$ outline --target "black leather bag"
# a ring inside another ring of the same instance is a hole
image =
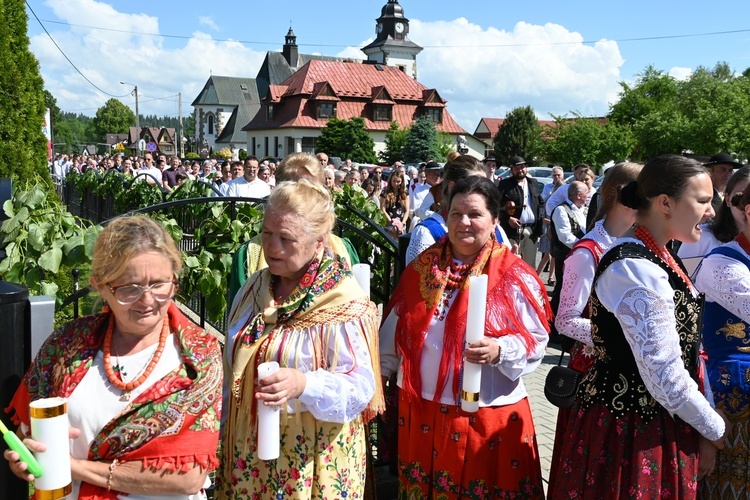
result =
[[[544,393],[549,402],[555,406],[562,409],[569,409],[574,405],[577,389],[582,377],[581,373],[567,367],[561,366],[565,351],[564,349],[561,353],[558,365],[551,368],[545,380]]]
[[[560,366],[554,366],[548,373],[545,382],[544,393],[549,402],[558,408],[567,409],[571,408],[574,404],[576,393],[581,377],[581,373],[566,367]]]

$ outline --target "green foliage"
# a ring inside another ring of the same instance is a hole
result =
[[[158,204],[164,201],[165,192],[163,188],[155,184],[151,184],[142,177],[135,179],[126,190],[124,189],[115,195],[114,204],[115,209],[118,213],[122,213]]]
[[[686,151],[708,156],[720,151],[734,152],[741,159],[747,159],[750,154],[750,99],[750,79],[743,75],[734,75],[727,63],[719,61],[713,69],[699,67],[688,79],[679,81],[651,66],[647,67],[632,87],[623,83],[619,101],[610,108],[609,120],[618,125],[629,125],[634,135],[636,143],[632,157],[636,159],[644,159],[659,153],[682,153]]]
[[[248,155],[247,150],[243,149],[240,149],[238,155],[239,160],[244,162],[247,159]],[[196,156],[198,156],[197,153]]]
[[[586,118],[577,113],[572,120],[562,117],[554,117],[556,121],[555,126],[547,127],[543,133],[549,138],[544,144],[545,158],[564,167],[572,167],[579,163],[586,163],[593,166],[601,165],[611,160],[616,161],[630,157],[635,144],[635,139],[627,126],[622,126],[612,123],[603,123],[596,119]]]
[[[540,127],[536,116],[531,106],[515,108],[507,114],[503,123],[499,128],[493,142],[493,146],[496,158],[502,164],[509,164],[512,157],[518,155],[522,156],[531,165],[542,154],[543,148]]]
[[[410,128],[405,145],[402,149],[403,161],[407,163],[416,163],[425,161],[438,159],[440,155],[438,140],[438,133],[434,122],[424,116],[420,116]]]
[[[97,142],[105,142],[107,133],[112,133],[123,134],[128,133],[130,126],[135,124],[135,115],[131,109],[117,99],[109,98],[104,105],[97,110],[94,119],[92,120]]]
[[[188,152],[187,154],[186,152],[185,158],[189,160],[193,160],[200,159],[200,155],[198,153],[192,152]]]
[[[51,181],[47,164],[47,141],[42,131],[45,109],[45,97],[38,62],[29,49],[29,40],[27,34],[27,16],[24,2],[20,0],[4,0],[0,5],[4,28],[0,32],[0,59],[2,67],[0,74],[0,142],[0,176],[25,181],[32,178],[38,178],[46,187]]]
[[[356,210],[383,228],[387,223],[385,216],[379,206],[360,192],[352,188],[347,184],[343,184],[342,191],[334,193],[335,214],[338,218],[365,232],[372,238],[382,244],[386,244],[386,239],[370,226],[366,225],[362,219],[350,209]],[[354,231],[347,228],[342,232],[342,236],[350,240],[362,260],[372,253],[372,249],[367,240]],[[383,268],[373,267],[372,271],[371,288],[385,290],[385,281],[390,279]]]
[[[455,143],[452,136],[449,134],[441,131],[438,135],[438,156],[434,159],[437,161],[444,161],[449,153],[456,151]]]
[[[401,129],[395,120],[390,123],[389,128],[385,135],[385,149],[379,152],[378,156],[381,162],[389,165],[393,165],[397,161],[401,160],[403,149],[407,142],[407,138],[409,134],[409,129]]]
[[[334,118],[329,119],[316,141],[316,150],[324,151],[330,156],[337,156],[341,158],[348,158],[357,163],[377,163],[377,157],[374,151],[374,141],[365,129],[364,118],[356,117],[349,120],[342,120]]]
[[[69,283],[69,272],[72,268],[86,265],[91,259],[95,240],[101,228],[71,215],[58,201],[51,197],[33,180],[22,189],[14,186],[12,199],[5,202],[2,208],[8,218],[0,227],[0,238],[3,242],[6,256],[0,263],[0,277],[9,282],[26,284],[31,295],[49,295],[59,303],[73,291],[68,286],[60,287],[61,282]]]

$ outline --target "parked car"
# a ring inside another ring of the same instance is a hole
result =
[[[545,184],[552,183],[552,167],[531,167],[527,169],[527,175],[535,179],[540,183]]]

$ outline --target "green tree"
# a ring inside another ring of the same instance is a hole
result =
[[[597,119],[584,117],[575,112],[574,119],[554,116],[556,124],[545,129],[545,137],[549,137],[544,146],[546,159],[565,167],[571,167],[579,163],[586,163],[593,166],[601,165],[611,160],[615,161],[629,158],[635,146],[635,139],[629,127],[618,125],[610,122],[604,123]]]
[[[674,107],[678,89],[678,83],[674,78],[650,65],[645,69],[643,73],[639,74],[633,87],[624,82],[619,82],[622,90],[619,94],[619,100],[611,106],[608,118],[618,124],[633,124],[642,118],[653,112],[663,112]]]
[[[9,177],[17,180],[33,178],[35,174],[45,181],[49,181],[50,177],[47,161],[47,141],[42,131],[45,109],[45,97],[38,62],[29,49],[29,40],[27,34],[27,16],[24,2],[20,0],[1,0],[0,5],[0,13],[5,26],[0,32],[0,60],[2,67],[0,74],[0,152],[0,177]]]
[[[493,141],[495,155],[498,160],[504,164],[509,164],[512,157],[519,154],[529,163],[533,163],[535,158],[543,153],[543,148],[540,125],[537,118],[531,106],[513,108],[508,114],[499,129]]]
[[[434,122],[425,116],[421,116],[415,122],[409,130],[406,143],[402,150],[402,161],[409,163],[416,163],[440,158],[438,139],[438,133]]]
[[[94,130],[96,134],[96,142],[105,142],[107,133],[112,133],[123,134],[128,132],[130,126],[135,124],[135,115],[131,109],[117,99],[109,98],[104,105],[98,109],[95,116],[92,121]]]
[[[401,129],[395,120],[390,123],[389,128],[385,135],[385,149],[379,152],[378,156],[381,162],[392,166],[396,161],[401,160],[403,148],[406,145],[409,129]]]
[[[449,153],[456,150],[456,144],[454,140],[452,135],[444,132],[439,132],[438,137],[438,156],[434,159],[440,162],[444,161]]]
[[[316,150],[325,152],[330,156],[337,156],[341,158],[348,158],[355,162],[362,163],[377,163],[377,157],[374,150],[374,141],[365,129],[364,118],[356,117],[349,120],[343,120],[331,118],[323,129],[316,142]]]

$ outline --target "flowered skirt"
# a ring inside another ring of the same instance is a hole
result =
[[[412,500],[431,499],[461,499],[544,498],[543,492],[540,463],[531,411],[527,398],[508,406],[482,408],[476,413],[467,413],[452,405],[445,405],[424,400],[415,403],[407,401],[402,391],[399,404],[398,436],[399,460],[399,498]]]
[[[748,402],[750,395],[742,393],[739,387],[735,387],[733,391],[722,393],[715,391],[714,395],[717,400],[717,408],[724,412],[731,424],[730,430],[727,434],[724,449],[717,452],[716,463],[713,473],[701,481],[699,491],[699,498],[723,500],[744,499],[750,498],[750,406]]]
[[[548,499],[621,499],[625,498],[662,499],[695,499],[697,492],[698,447],[699,434],[690,426],[679,419],[674,419],[662,407],[657,416],[647,422],[633,411],[617,419],[604,405],[595,405],[584,410],[575,405],[572,410],[561,446],[555,477],[550,480]]]
[[[551,460],[549,483],[551,488],[558,474],[557,469],[562,444],[572,409],[560,408],[558,414],[555,430],[555,435]],[[585,375],[594,363],[594,351],[593,347],[587,346],[581,342],[577,341],[571,350],[568,367]]]
[[[255,454],[257,450],[257,431],[252,432],[246,454],[237,449],[223,451],[224,460],[233,460],[234,466],[230,478],[223,478],[217,489],[216,499],[255,499],[259,500],[290,499],[328,500],[339,499],[363,499],[366,475],[366,441],[364,424],[361,415],[348,424],[323,422],[314,418],[310,412],[302,412],[298,414],[282,414],[280,455],[278,459],[265,461],[258,459]]]

